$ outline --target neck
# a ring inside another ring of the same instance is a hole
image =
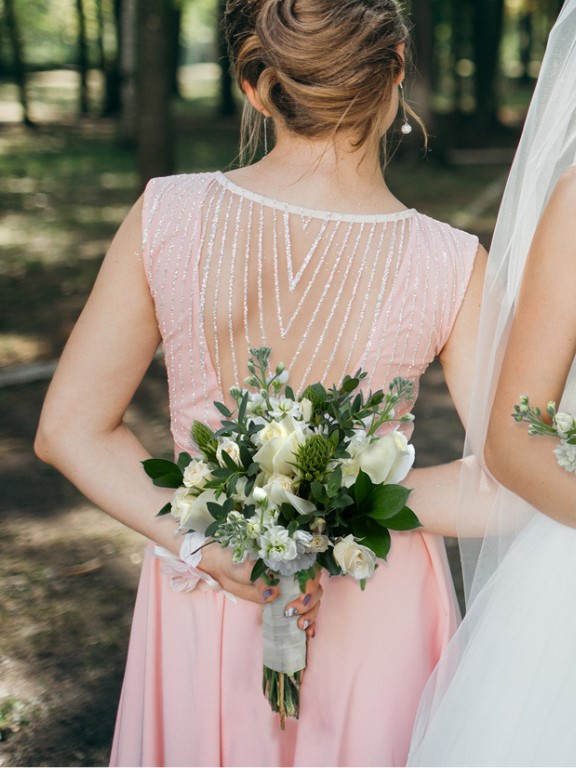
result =
[[[376,213],[394,211],[404,207],[388,190],[381,171],[377,147],[355,147],[352,137],[344,135],[329,139],[305,139],[280,128],[276,133],[276,141],[273,149],[257,163],[233,172],[238,182],[249,188],[304,207],[317,208],[339,212]]]

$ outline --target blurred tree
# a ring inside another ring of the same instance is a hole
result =
[[[503,24],[504,0],[472,0],[474,13],[473,34],[474,66],[474,86],[475,106],[474,119],[475,129],[482,135],[490,132],[497,122],[497,111],[496,80],[498,72],[499,55]]]
[[[170,99],[172,92],[172,83],[173,61],[170,49],[170,22],[171,4],[165,0],[136,0],[136,86],[137,126],[136,130],[138,167],[142,186],[152,177],[170,174],[173,169],[173,146],[171,125]]]
[[[121,73],[120,66],[121,44],[121,22],[122,4],[121,0],[111,0],[105,8],[103,0],[96,0],[96,7],[98,34],[98,52],[99,66],[102,71],[104,80],[104,94],[101,112],[103,116],[111,116],[119,114],[121,106]],[[107,38],[112,38],[114,42],[112,50],[106,44]]]
[[[119,32],[120,95],[119,136],[122,143],[126,145],[136,144],[137,111],[136,96],[136,34],[137,0],[121,0]]]
[[[220,88],[219,111],[222,116],[234,116],[237,111],[236,101],[234,97],[233,86],[233,78],[231,72],[231,62],[228,53],[223,26],[223,15],[226,4],[226,0],[219,0],[218,6],[217,23],[218,27],[217,32],[219,64],[220,68]]]
[[[76,0],[76,8],[78,31],[78,38],[77,42],[78,46],[78,69],[80,81],[79,88],[79,109],[81,117],[89,114],[88,81],[88,69],[89,65],[88,58],[88,43],[87,39],[84,0]]]
[[[33,124],[30,117],[26,85],[26,72],[23,49],[20,31],[19,20],[16,11],[14,0],[4,0],[4,21],[6,28],[7,34],[12,50],[14,75],[18,89],[24,124],[30,126]]]

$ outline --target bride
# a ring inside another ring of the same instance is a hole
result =
[[[530,436],[525,425],[510,418],[522,393],[545,413],[548,401],[561,402],[561,410],[576,413],[576,69],[576,0],[566,0],[549,40],[541,72],[500,212],[487,268],[477,366],[476,416],[468,425],[468,451],[480,453],[487,429],[485,453],[488,468],[505,487],[496,494],[482,543],[462,541],[469,588],[468,612],[425,691],[414,733],[409,765],[576,766],[576,731],[573,720],[576,689],[576,615],[574,608],[576,584],[576,477],[558,465],[553,450],[557,439]],[[461,531],[466,536],[470,502],[482,494],[481,479],[468,472],[461,484]]]
[[[296,392],[316,380],[329,386],[363,366],[371,389],[385,387],[398,375],[417,381],[430,362],[439,355],[458,410],[466,418],[485,258],[476,238],[404,206],[387,187],[381,168],[381,141],[399,113],[406,133],[410,112],[401,95],[407,27],[394,0],[228,0],[225,27],[237,78],[270,151],[260,161],[236,170],[153,179],[124,222],[110,248],[93,291],[65,351],[46,400],[35,446],[39,455],[59,468],[100,507],[179,557],[175,519],[154,516],[172,494],[152,486],[140,465],[148,453],[123,422],[124,413],[161,340],[169,382],[171,423],[176,452],[194,450],[189,433],[193,419],[217,423],[213,400],[230,402],[230,387],[243,381],[249,347],[271,346],[274,364],[284,361]],[[212,589],[175,593],[149,545],[140,581],[112,755],[115,765],[404,765],[420,693],[456,626],[457,610],[442,541],[434,533],[452,532],[443,480],[449,484],[456,466],[437,471],[417,470],[410,476],[411,504],[426,528],[394,535],[390,554],[363,591],[351,579],[323,577],[287,608],[297,610],[299,627],[308,634],[308,663],[302,686],[300,720],[289,720],[283,733],[262,694],[261,605],[278,597],[277,589],[249,581],[250,564],[233,566],[229,550],[208,545],[193,564],[196,582],[208,574],[226,590],[244,599],[234,604]]]

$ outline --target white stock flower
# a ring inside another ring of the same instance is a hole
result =
[[[240,449],[237,443],[227,437],[221,438],[216,452],[216,456],[220,466],[226,466],[222,457],[222,453],[225,452],[233,459],[236,464],[240,464]]]
[[[566,470],[570,472],[576,471],[576,445],[572,445],[563,441],[553,449],[559,465]]]
[[[193,459],[186,467],[183,473],[183,484],[188,488],[192,488],[201,489],[211,477],[211,469],[205,462],[199,459]]]
[[[272,407],[269,413],[271,417],[277,420],[281,420],[285,416],[289,415],[296,419],[302,419],[302,408],[299,402],[285,397],[278,398],[272,397],[270,401]]]
[[[248,400],[247,407],[247,414],[251,416],[261,416],[265,414],[267,409],[266,402],[262,394],[258,392],[259,393],[251,393]]]
[[[259,541],[260,547],[259,554],[269,568],[275,571],[279,570],[279,565],[287,561],[294,560],[298,555],[296,543],[289,535],[287,529],[281,526],[273,526],[268,529],[260,536]]]
[[[295,420],[291,415],[287,415],[280,421],[273,421],[268,424],[258,434],[261,447],[253,457],[254,461],[259,463],[264,471],[270,474],[278,474],[294,476],[295,472],[294,463],[296,459],[295,453],[300,445],[304,443],[309,432],[304,424]]]
[[[217,502],[215,494],[211,489],[203,492],[198,496],[191,495],[187,488],[178,488],[172,497],[171,506],[171,514],[179,521],[181,528],[187,528],[204,533],[207,528],[214,520],[207,507],[208,502]]]
[[[564,412],[558,412],[554,417],[554,423],[560,437],[564,437],[576,426],[574,418],[571,414]]]
[[[367,547],[359,544],[356,542],[353,535],[349,534],[334,545],[333,552],[336,561],[344,573],[353,576],[356,580],[360,580],[368,578],[373,574],[376,562],[376,557],[373,551]]]
[[[413,464],[415,455],[414,447],[408,443],[407,438],[400,432],[396,430],[376,439],[357,454],[357,459],[360,467],[370,478],[374,484],[386,483],[399,483],[405,478]]]

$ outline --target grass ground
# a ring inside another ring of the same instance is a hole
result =
[[[0,386],[0,634],[0,765],[106,765],[120,686],[143,541],[92,507],[55,471],[36,460],[30,447],[47,382],[36,381],[15,386]],[[115,144],[113,125],[94,121],[69,123],[40,125],[32,132],[7,123],[0,134],[0,374],[21,365],[56,359],[84,302],[111,236],[134,200],[137,181],[133,157]],[[499,182],[507,170],[502,164],[448,167],[409,157],[392,162],[388,175],[390,185],[403,201],[430,214],[457,224],[465,223],[488,244],[498,201]],[[443,386],[441,374],[434,366],[427,375],[420,402],[415,441],[419,464],[431,464],[458,456],[463,435]],[[227,166],[235,158],[236,124],[184,116],[178,142],[178,171],[190,171]],[[163,366],[155,360],[130,409],[127,418],[147,446],[156,453],[170,450]],[[481,205],[476,204],[490,187],[496,191]],[[442,429],[442,445],[436,438]]]

